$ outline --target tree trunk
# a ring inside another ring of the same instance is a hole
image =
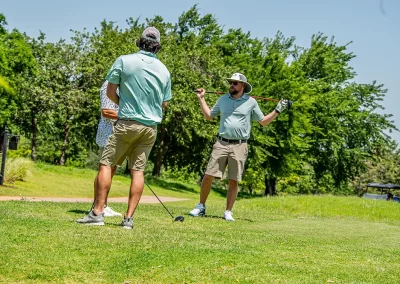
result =
[[[35,111],[31,110],[31,124],[32,130],[31,149],[31,159],[32,161],[36,161],[37,153],[36,154],[37,140],[37,126],[35,114]]]
[[[276,195],[276,178],[268,178],[266,177],[264,181],[265,181],[265,195],[271,196]]]
[[[158,140],[158,146],[157,144],[158,151],[156,157],[155,164],[154,162],[154,167],[152,172],[152,176],[159,176],[161,172],[161,170],[163,163],[163,159],[166,149],[165,141],[166,131],[167,133],[166,127],[162,125],[161,128],[160,134],[160,138]]]
[[[0,152],[4,151],[3,150],[3,145],[4,135],[3,137],[5,129],[1,127],[0,128],[0,135],[1,133],[0,138]]]
[[[64,127],[64,140],[63,145],[61,151],[60,165],[64,166],[66,161],[66,152],[68,145],[68,139],[70,127],[68,120],[66,120]]]

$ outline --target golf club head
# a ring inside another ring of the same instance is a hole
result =
[[[184,216],[178,216],[174,218],[174,221],[178,221],[183,222],[184,220]]]
[[[288,101],[287,110],[291,110],[290,109],[293,103],[293,101],[289,100]]]

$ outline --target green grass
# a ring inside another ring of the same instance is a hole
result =
[[[185,222],[173,222],[160,204],[140,204],[135,215],[135,229],[130,231],[119,228],[120,217],[106,218],[106,227],[93,227],[76,224],[75,220],[83,216],[89,207],[90,203],[65,203],[14,201],[0,202],[0,283],[259,283],[399,283],[400,275],[400,204],[354,197],[308,196],[239,199],[235,205],[234,215],[236,222],[227,222],[221,218],[224,210],[225,198],[218,194],[212,194],[207,205],[207,218],[193,218],[186,215],[198,198],[198,187],[169,181],[176,190],[161,188],[164,181],[151,180],[164,196],[186,197],[190,200],[165,204],[174,215],[185,215]],[[53,180],[47,179],[49,196],[56,196],[49,189],[61,188],[57,185],[63,180],[63,189],[69,189],[65,180],[72,179],[76,184],[74,190],[85,189],[91,197],[91,190],[86,188],[93,178],[93,171],[49,167],[36,169],[39,174],[53,176]],[[126,194],[129,182],[121,178],[121,192]],[[126,204],[113,204],[114,210],[125,211]],[[25,183],[18,183],[17,188],[23,192]],[[31,179],[26,190],[35,188]],[[77,183],[80,178],[83,184]]]
[[[5,187],[0,188],[0,196],[21,196],[44,197],[93,197],[93,180],[98,172],[90,169],[82,169],[70,167],[63,167],[44,164],[39,164],[35,165],[31,175],[24,182],[18,181],[14,183],[5,183]],[[157,195],[166,195],[170,197],[175,197],[186,198],[198,195],[198,186],[193,184],[186,184],[173,181],[163,180],[148,177],[150,187],[155,191]],[[109,197],[124,197],[128,195],[130,183],[130,177],[122,175],[115,175],[112,184]],[[143,195],[152,195],[151,191],[145,186]]]

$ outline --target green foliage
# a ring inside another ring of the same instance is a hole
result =
[[[97,151],[89,151],[84,167],[89,169],[98,170],[100,157],[99,156],[99,152]]]
[[[118,56],[138,51],[136,41],[145,27],[151,25],[160,29],[163,48],[157,55],[171,72],[173,97],[164,113],[164,118],[158,129],[157,139],[150,156],[152,176],[195,177],[203,175],[218,129],[218,119],[205,121],[192,89],[203,87],[209,90],[223,91],[228,89],[224,79],[234,72],[243,72],[252,84],[254,95],[276,99],[287,98],[294,102],[292,109],[283,113],[265,128],[253,122],[245,174],[241,187],[245,191],[270,195],[292,193],[322,193],[347,194],[354,191],[353,183],[364,173],[373,161],[385,158],[382,149],[393,142],[387,133],[396,130],[389,114],[380,114],[381,104],[387,90],[376,81],[361,84],[355,81],[356,71],[350,66],[355,54],[348,52],[348,44],[342,45],[320,33],[311,36],[311,46],[307,48],[297,46],[295,37],[286,38],[280,31],[272,38],[254,39],[250,33],[239,29],[224,30],[213,15],[200,13],[197,4],[180,15],[176,23],[166,22],[160,15],[142,22],[133,18],[127,19],[127,27],[122,29],[113,22],[104,20],[93,32],[75,30],[70,41],[61,40],[55,44],[46,42],[44,33],[34,40],[16,31],[7,32],[5,17],[0,13],[0,75],[15,92],[7,92],[0,87],[0,130],[5,124],[30,139],[31,159],[57,164],[84,167],[88,162],[95,169],[93,151],[97,151],[95,138],[99,116],[99,89],[108,70]],[[267,114],[275,108],[275,102],[259,101],[260,108]],[[396,180],[397,170],[390,165],[384,180]],[[210,95],[206,99],[210,107],[219,97]],[[390,148],[391,156],[395,148]]]
[[[241,187],[245,189],[251,194],[255,194],[264,192],[265,186],[264,182],[264,178],[263,176],[258,173],[260,172],[253,170],[255,169],[248,167],[243,177],[243,179],[240,183]]]
[[[391,145],[387,145],[387,147],[382,147],[377,151],[372,154],[372,158],[366,162],[366,171],[361,174],[355,179],[352,181],[351,186],[356,190],[360,189],[362,191],[366,191],[366,184],[369,183],[396,184],[400,184],[400,149],[396,149],[396,144]],[[375,189],[369,189],[373,191]]]
[[[5,89],[3,90],[7,93],[12,93],[13,91],[13,90],[4,78],[0,76],[0,88]]]
[[[27,74],[33,74],[36,69],[36,63],[31,50],[25,39],[25,36],[15,29],[9,33],[6,29],[7,22],[4,15],[0,13],[0,129],[3,130],[6,125],[11,125],[16,115],[18,98],[21,93],[19,91],[19,85],[22,78]]]
[[[194,184],[199,182],[200,180],[200,176],[195,173],[191,172],[189,168],[185,168],[177,169],[170,168],[166,170],[163,170],[161,175],[160,177],[161,179],[170,180],[175,180],[181,182],[189,183],[193,183]]]

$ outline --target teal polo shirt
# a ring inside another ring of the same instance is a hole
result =
[[[118,117],[122,119],[131,119],[150,126],[159,124],[162,120],[162,103],[168,101],[172,98],[171,89],[171,82],[170,73],[164,64],[158,59],[156,55],[150,52],[140,51],[136,53],[121,56],[116,60],[106,76],[106,80],[114,84],[119,84],[119,96],[120,94]]]
[[[245,139],[249,139],[251,128],[251,120],[258,121],[263,120],[264,115],[255,99],[250,97],[246,94],[235,100],[230,94],[226,94],[221,96],[211,110],[210,116],[215,117],[220,115],[219,135],[227,139],[233,139],[238,140]]]

